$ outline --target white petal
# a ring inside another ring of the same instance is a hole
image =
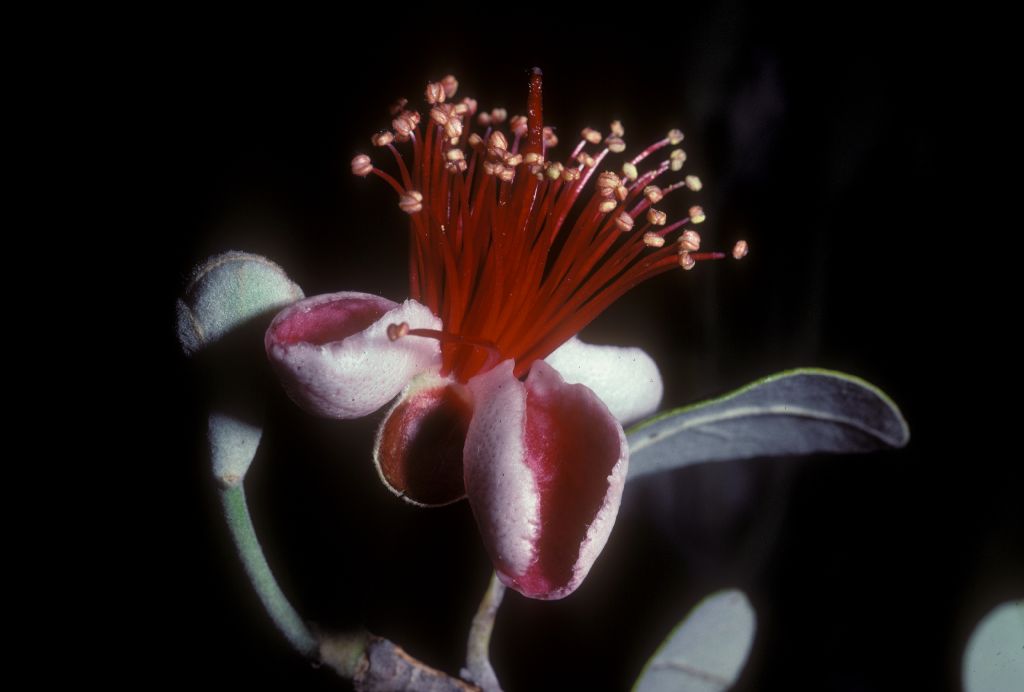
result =
[[[485,543],[492,549],[497,569],[516,574],[526,572],[533,559],[539,521],[539,496],[533,476],[525,463],[524,431],[526,408],[526,388],[512,373],[513,361],[505,361],[486,373],[472,378],[468,384],[474,396],[474,411],[467,435],[464,459],[466,489]]]
[[[544,359],[562,375],[566,382],[583,384],[592,390],[605,404],[616,418],[622,423],[639,420],[657,411],[663,392],[662,380],[656,364],[643,350],[633,347],[619,347],[587,344],[574,337]]]
[[[267,332],[265,342],[267,353],[291,398],[308,411],[333,418],[356,418],[373,412],[397,396],[416,374],[440,367],[440,346],[436,339],[408,336],[391,341],[387,334],[388,325],[406,322],[412,328],[441,329],[441,321],[426,307],[410,299],[400,305],[371,294],[342,292],[317,296],[295,303],[276,317]],[[371,323],[354,331],[346,328],[346,324],[358,320],[349,315],[348,306],[354,306],[351,312],[378,318]],[[330,333],[336,324],[340,333],[337,339],[324,341],[323,333]],[[305,337],[306,331],[316,336]]]

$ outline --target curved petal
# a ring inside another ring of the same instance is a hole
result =
[[[589,388],[604,402],[615,417],[623,424],[641,419],[657,411],[663,392],[663,385],[659,370],[652,358],[639,348],[592,345],[573,337],[544,359],[562,375],[566,382],[583,384]]]
[[[424,373],[414,379],[391,408],[378,430],[374,450],[374,461],[381,479],[391,491],[412,504],[423,506],[437,506],[451,503],[465,497],[463,474],[463,450],[472,410],[469,391],[462,385],[430,373]]]
[[[474,411],[467,435],[464,462],[467,495],[498,576],[507,585],[534,599],[556,599],[569,595],[582,582],[606,542],[618,510],[628,465],[628,447],[621,427],[598,397],[585,386],[567,384],[552,367],[539,360],[524,383],[514,377],[510,360],[469,381],[474,397]]]
[[[298,405],[315,414],[336,418],[355,418],[371,413],[395,397],[417,373],[440,366],[440,348],[436,339],[406,338],[390,341],[386,329],[390,324],[406,322],[413,328],[441,329],[441,322],[426,307],[412,300],[399,304],[374,295],[352,292],[340,292],[316,296],[297,302],[277,315],[266,332],[265,345],[268,356],[289,395]]]

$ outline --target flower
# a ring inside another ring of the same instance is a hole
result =
[[[580,585],[609,536],[620,501],[629,461],[622,423],[651,414],[661,401],[662,385],[656,364],[639,349],[586,345],[574,335],[637,283],[673,268],[691,269],[697,261],[723,257],[724,253],[699,253],[700,237],[692,227],[705,219],[703,210],[694,204],[686,217],[669,225],[666,213],[652,206],[677,189],[700,190],[700,179],[691,175],[662,189],[654,183],[666,173],[682,170],[685,154],[678,148],[643,174],[637,166],[651,155],[680,143],[684,135],[675,129],[614,171],[597,172],[608,157],[625,150],[622,125],[615,121],[607,137],[587,127],[565,163],[547,158],[558,138],[542,119],[542,76],[536,68],[530,75],[528,115],[509,118],[503,108],[479,113],[473,98],[454,99],[458,84],[452,76],[427,86],[428,123],[401,101],[393,108],[392,129],[372,136],[373,145],[391,151],[398,170],[397,178],[375,166],[367,154],[352,159],[353,174],[383,178],[399,195],[399,207],[410,216],[410,299],[400,304],[369,294],[346,292],[311,297],[278,314],[266,333],[266,350],[289,395],[307,411],[336,418],[364,417],[395,400],[378,430],[373,456],[384,484],[409,502],[431,507],[467,497],[501,581],[531,598],[562,598]],[[395,143],[405,143],[412,152],[404,158]],[[484,132],[469,132],[473,116]]]

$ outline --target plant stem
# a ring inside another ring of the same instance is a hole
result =
[[[248,509],[243,483],[219,488],[219,494],[225,519],[238,554],[247,575],[266,611],[277,628],[297,652],[308,658],[315,659],[319,650],[317,640],[287,599],[275,579],[257,538]]]
[[[489,645],[497,612],[505,592],[505,587],[494,572],[491,577],[488,587],[473,619],[467,643],[467,663],[463,674],[487,692],[500,692],[501,688],[489,659]]]

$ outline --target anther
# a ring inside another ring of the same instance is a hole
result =
[[[523,158],[522,154],[518,154],[512,155],[506,155],[504,159],[504,165],[508,167],[514,167],[518,166],[523,163]]]
[[[521,137],[526,135],[528,130],[528,121],[526,117],[521,115],[514,115],[509,122],[509,127],[512,133]]]
[[[684,135],[682,131],[678,129],[673,129],[668,132],[667,137],[668,141],[671,146],[675,146],[682,142],[684,138]]]
[[[693,224],[699,224],[704,222],[706,218],[703,208],[695,205],[689,208],[688,212],[690,219]]]
[[[619,204],[613,199],[605,199],[600,202],[598,206],[598,211],[602,213],[609,213],[615,209]]]
[[[446,95],[443,85],[439,82],[435,82],[433,83],[428,83],[425,90],[425,95],[427,102],[431,104],[442,103],[445,101]]]
[[[555,134],[553,128],[546,126],[542,129],[543,136],[543,140],[545,147],[550,148],[557,146],[558,142],[558,138]]]
[[[353,158],[351,162],[352,173],[358,176],[364,177],[370,174],[373,170],[373,166],[370,157],[364,154],[360,154]]]
[[[659,235],[658,233],[649,231],[643,235],[643,241],[646,246],[654,248],[659,248],[665,245],[665,238]]]
[[[579,153],[576,158],[579,163],[588,168],[593,168],[596,162],[593,157],[588,154],[584,152]]]
[[[611,197],[614,193],[616,188],[620,186],[620,180],[617,174],[609,171],[606,171],[599,174],[596,184],[597,190],[602,197]]]
[[[615,220],[616,227],[622,232],[625,233],[632,230],[634,223],[633,219],[627,212],[622,212]]]
[[[696,262],[687,251],[683,251],[679,253],[679,264],[682,269],[688,271],[694,268]]]
[[[396,324],[394,323],[388,325],[386,332],[390,341],[395,341],[398,339],[408,335],[410,328],[408,322],[404,322]]]
[[[646,217],[649,223],[656,226],[666,225],[667,217],[665,212],[656,209],[652,207],[648,209]]]
[[[400,195],[399,206],[401,210],[410,215],[418,212],[422,210],[422,205],[423,195],[418,191],[413,190]]]
[[[629,162],[623,163],[622,170],[623,174],[631,181],[635,181],[638,176],[638,171],[636,166]]]
[[[505,135],[499,131],[493,131],[488,139],[488,147],[499,150],[504,151],[508,149],[508,141]]]
[[[508,117],[507,110],[503,108],[494,108],[491,112],[491,119],[494,124],[500,124],[506,121]]]
[[[624,128],[622,124],[619,120],[615,120],[610,123],[610,131],[613,136],[620,138],[624,136]]]
[[[389,113],[393,118],[403,111],[405,107],[408,103],[408,100],[404,98],[400,98],[395,101],[389,108]]]
[[[383,131],[373,135],[370,140],[374,146],[382,147],[387,145],[394,141],[394,134],[388,131]]]
[[[680,237],[678,241],[681,251],[694,252],[699,250],[701,241],[700,235],[695,230],[686,230]]]
[[[626,145],[624,141],[618,136],[611,136],[605,140],[605,144],[610,151],[614,153],[620,153],[625,151]]]
[[[441,81],[446,98],[451,99],[457,91],[459,84],[457,80],[453,75],[449,74],[444,77]]]
[[[469,146],[476,150],[482,148],[483,144],[483,139],[479,134],[475,133],[471,133],[468,139]]]
[[[467,115],[471,116],[476,113],[478,105],[477,101],[470,97],[465,97],[456,105],[455,110],[461,115]]]
[[[602,139],[602,135],[597,130],[587,127],[582,130],[581,135],[583,139],[590,143],[595,145],[600,143]]]
[[[681,149],[675,149],[670,154],[670,167],[673,172],[681,170],[687,158],[685,152]]]
[[[656,185],[649,185],[644,188],[643,194],[649,203],[654,204],[659,202],[663,199],[664,195],[660,187]]]
[[[702,183],[699,177],[695,175],[687,175],[684,180],[686,187],[692,191],[700,191],[702,188]]]
[[[738,260],[744,258],[748,253],[749,249],[747,241],[743,240],[738,240],[735,244],[732,250],[732,257]]]
[[[554,162],[547,167],[546,172],[547,177],[553,181],[558,179],[561,175],[565,167],[560,163]]]
[[[620,201],[624,201],[628,196],[628,189],[623,185],[619,184],[615,190],[615,194],[616,198]]]

